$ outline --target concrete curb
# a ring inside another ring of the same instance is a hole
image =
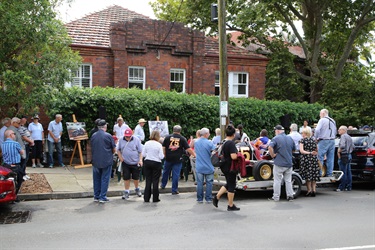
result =
[[[66,199],[87,198],[93,198],[93,191],[88,191],[90,192],[78,192],[56,193],[34,194],[19,194],[18,196],[20,200],[28,201],[37,200],[41,200],[62,199]],[[197,187],[193,186],[195,187],[179,187],[179,192],[182,193],[191,192],[195,192]],[[124,191],[120,190],[115,190],[117,191],[108,191],[107,196],[110,197],[122,196]],[[171,188],[170,188],[167,188],[163,189],[159,189],[160,194],[171,193]],[[215,185],[213,188],[214,192],[215,190]],[[135,193],[131,193],[132,196]],[[141,189],[141,190],[143,194],[143,190]]]

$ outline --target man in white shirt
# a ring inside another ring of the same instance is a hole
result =
[[[117,119],[117,123],[114,125],[113,129],[113,133],[117,138],[119,140],[124,137],[124,133],[127,128],[129,128],[129,127],[124,121],[122,117],[118,117]]]
[[[302,135],[301,134],[297,132],[298,127],[297,124],[293,123],[292,125],[291,123],[290,130],[290,134],[287,136],[290,136],[293,140],[295,144],[295,150],[298,151],[299,149],[299,142],[302,138]]]
[[[146,122],[146,120],[142,118],[138,121],[138,125],[135,127],[134,134],[136,136],[142,141],[140,142],[144,142],[145,138],[144,128],[143,130],[143,128]]]

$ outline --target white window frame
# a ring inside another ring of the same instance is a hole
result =
[[[249,87],[249,73],[245,72],[228,72],[228,96],[231,97],[248,97]],[[220,94],[220,80],[219,71],[215,71],[215,96],[219,96]],[[238,91],[238,86],[245,86],[245,94],[239,94]],[[240,75],[245,75],[244,78],[240,79],[237,77]],[[243,80],[245,79],[246,81],[245,83],[241,83],[237,80]],[[216,89],[218,88],[219,90],[219,95],[216,94]]]
[[[214,91],[215,96],[220,96],[220,73],[219,71],[215,71],[214,87],[215,88]],[[218,94],[215,93],[217,92]]]
[[[145,67],[135,66],[129,66],[128,69],[128,84],[129,88],[134,87],[130,85],[132,84],[136,84],[139,88],[143,90],[145,89],[146,79],[146,69]],[[142,75],[138,73],[142,71]],[[136,74],[135,73],[134,75],[135,71],[137,71]],[[132,74],[130,73],[133,72]]]
[[[72,72],[72,80],[70,83],[66,83],[65,86],[67,87],[71,87],[75,86],[83,88],[92,88],[92,65],[90,64],[81,64],[78,69],[74,72]],[[83,81],[86,81],[86,83],[83,83]],[[86,71],[88,70],[89,72]],[[87,74],[88,72],[88,76]],[[88,79],[88,83],[87,81]]]
[[[186,75],[186,71],[185,69],[175,68],[171,68],[170,71],[170,91],[173,91],[172,86],[172,84],[182,84],[182,91],[177,93],[185,93]],[[181,74],[182,72],[182,78],[184,79],[177,79],[176,81],[175,77],[172,81],[172,74]]]
[[[230,97],[248,97],[249,85],[249,74],[246,72],[230,72],[228,76],[228,82],[229,84],[228,93]],[[239,92],[239,87],[245,87],[245,93],[241,94],[237,93]],[[241,78],[239,78],[239,75],[241,75]],[[243,80],[245,80],[245,83],[243,83]]]

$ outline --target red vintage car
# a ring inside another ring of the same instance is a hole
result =
[[[15,201],[17,197],[16,192],[16,186],[15,182],[16,178],[16,174],[12,171],[9,169],[2,166],[0,166],[0,203],[7,203]]]

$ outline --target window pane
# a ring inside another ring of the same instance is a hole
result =
[[[219,86],[215,86],[215,96],[219,96],[220,94],[220,90]]]
[[[87,78],[83,79],[82,80],[82,87],[86,87],[89,88],[90,86],[90,79],[85,79]]]
[[[238,94],[241,95],[245,95],[246,93],[246,85],[239,85],[238,88]]]
[[[141,89],[143,89],[143,83],[135,82],[129,82],[129,88],[131,88],[135,87]]]
[[[84,77],[89,78],[90,76],[90,66],[86,65],[84,66],[82,66],[82,72],[83,70],[82,77]]]
[[[170,91],[174,91],[173,90],[180,93],[183,92],[183,84],[179,83],[171,83]]]

